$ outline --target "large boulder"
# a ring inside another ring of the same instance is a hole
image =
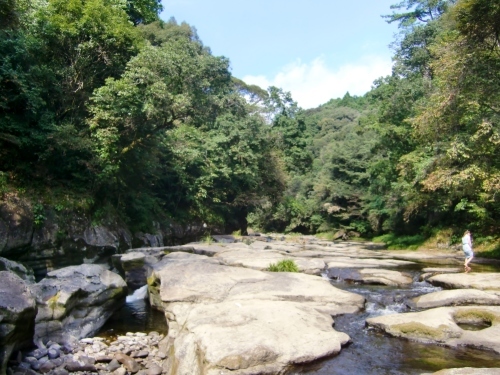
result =
[[[0,374],[5,374],[7,362],[14,351],[30,345],[32,343],[36,310],[36,304],[35,299],[29,287],[29,284],[14,273],[9,271],[0,271]]]
[[[50,340],[61,343],[72,343],[79,339],[89,336],[97,332],[116,309],[122,306],[125,301],[127,290],[126,284],[120,276],[99,265],[86,264],[86,265],[68,267],[48,273],[46,278],[33,286],[37,301],[38,311],[36,316],[35,337],[35,343],[40,341],[44,343]]]
[[[148,280],[151,304],[155,307],[164,311],[169,323],[170,365],[179,374],[235,374],[278,374],[296,364],[313,361],[339,352],[349,340],[347,334],[336,332],[332,327],[334,315],[358,312],[364,305],[364,297],[335,288],[327,280],[317,276],[295,273],[271,273],[240,267],[233,267],[217,264],[217,259],[196,258],[192,254],[187,262],[184,258],[166,258],[157,264]]]
[[[425,343],[432,343],[456,348],[465,346],[495,351],[500,354],[500,306],[471,306],[469,307],[441,307],[419,312],[386,315],[368,319],[366,323],[370,327],[381,330],[394,337],[400,337]],[[478,327],[473,330],[463,329],[468,325]]]
[[[174,339],[170,349],[172,365],[177,368],[177,374],[193,375],[245,374],[279,374],[295,364],[302,364],[339,353],[341,349],[349,340],[349,336],[332,328],[333,320],[330,315],[308,308],[299,302],[279,301],[246,300],[238,302],[226,302],[204,305],[172,304],[170,313],[175,313],[176,323],[182,326],[181,330],[169,335]]]

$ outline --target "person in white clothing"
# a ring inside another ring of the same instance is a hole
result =
[[[471,267],[470,269],[469,264],[470,263],[474,256],[472,248],[472,245],[471,234],[469,230],[466,230],[462,238],[462,244],[463,250],[465,254],[465,259],[464,264],[465,272],[467,273],[471,271]]]

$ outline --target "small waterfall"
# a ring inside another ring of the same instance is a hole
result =
[[[133,294],[126,297],[126,302],[128,303],[132,303],[140,300],[144,300],[148,298],[148,290],[147,285],[145,285],[140,288],[136,290],[135,290]]]

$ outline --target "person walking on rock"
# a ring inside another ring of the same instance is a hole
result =
[[[469,264],[473,258],[474,254],[473,255],[472,244],[471,235],[469,230],[466,230],[462,238],[462,244],[463,250],[465,254],[464,268],[466,273],[470,272],[472,270],[469,266]]]

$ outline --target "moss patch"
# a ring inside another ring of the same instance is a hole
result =
[[[406,336],[410,338],[421,339],[429,339],[437,341],[444,339],[448,337],[449,330],[446,325],[441,325],[437,328],[433,328],[417,322],[413,322],[409,323],[405,323],[396,325],[392,327],[392,331],[401,333],[401,335]]]
[[[491,325],[492,324],[499,319],[499,316],[489,311],[477,309],[470,309],[466,310],[461,310],[455,313],[453,317],[456,323],[463,323],[478,324],[483,323]]]

